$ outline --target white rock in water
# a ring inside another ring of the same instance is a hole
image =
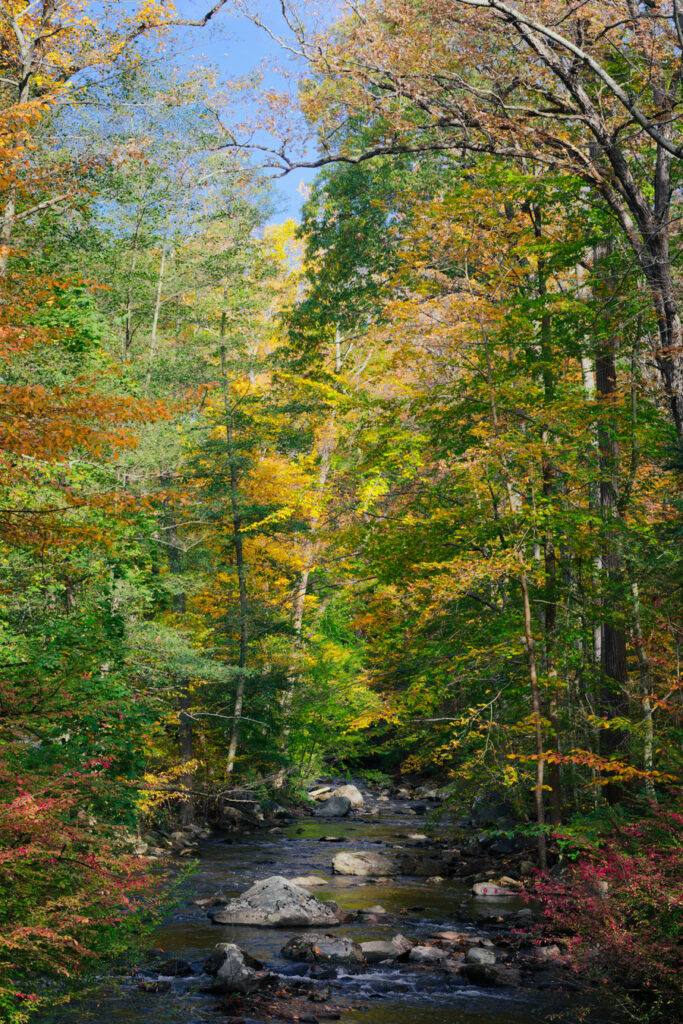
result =
[[[378,963],[388,960],[394,960],[398,957],[398,952],[392,942],[382,941],[369,941],[360,943],[360,947],[365,958],[369,964]]]
[[[488,966],[493,966],[496,962],[496,955],[494,951],[482,948],[472,948],[467,951],[465,959],[466,963]]]
[[[336,797],[344,797],[348,799],[352,808],[358,808],[362,807],[364,803],[364,799],[361,793],[355,785],[348,784],[335,789],[332,795]]]
[[[472,885],[472,892],[475,896],[482,897],[499,897],[516,895],[512,891],[501,887],[493,883],[488,882],[479,882]]]
[[[364,959],[361,947],[349,937],[339,937],[317,933],[307,933],[300,936],[293,937],[281,950],[281,955],[287,959],[303,962],[326,963],[363,963]]]
[[[447,959],[448,954],[444,950],[431,946],[418,945],[412,948],[409,954],[408,959],[412,962],[424,964],[437,964],[442,962]]]
[[[321,876],[313,875],[306,876],[297,876],[289,880],[294,884],[306,888],[320,886],[325,886],[330,884],[330,880],[326,879]]]
[[[255,884],[238,898],[232,900],[224,907],[212,914],[213,922],[219,924],[244,924],[264,927],[337,926],[339,922],[334,910],[291,881],[281,876],[272,876]]]
[[[337,854],[333,860],[333,868],[336,874],[369,877],[376,877],[395,874],[397,869],[393,861],[381,854],[370,851],[358,851],[348,852],[344,851]]]
[[[410,940],[400,933],[397,933],[391,940],[392,944],[398,955],[404,954],[410,951],[415,944]]]

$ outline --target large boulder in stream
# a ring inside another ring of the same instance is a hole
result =
[[[355,785],[349,784],[336,788],[333,793],[333,797],[343,797],[349,800],[351,807],[355,809],[362,807],[364,804],[364,799],[360,791]]]
[[[214,923],[226,925],[241,924],[265,927],[327,927],[336,926],[340,923],[332,907],[318,900],[304,888],[281,876],[272,876],[256,883],[239,897],[230,901],[223,907],[211,914]]]
[[[216,988],[227,994],[234,993],[248,994],[257,990],[264,980],[264,975],[258,973],[263,965],[242,951],[236,944],[224,943],[216,945],[215,950],[207,960],[205,966],[206,971],[214,976]]]
[[[351,963],[360,964],[364,962],[364,956],[360,946],[350,938],[340,937],[325,934],[313,933],[306,933],[301,936],[293,937],[281,950],[281,954],[284,958],[301,962],[334,964]]]
[[[333,860],[333,869],[336,874],[366,877],[377,877],[395,874],[397,869],[395,863],[391,859],[384,855],[370,851],[344,851],[337,854]]]
[[[333,795],[317,807],[314,813],[316,817],[343,817],[347,815],[351,808],[351,803],[348,797],[340,795]]]

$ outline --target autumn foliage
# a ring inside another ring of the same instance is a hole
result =
[[[572,963],[602,985],[622,986],[624,1013],[662,1021],[680,994],[675,972],[680,909],[681,651],[683,363],[680,316],[680,19],[670,3],[471,0],[369,1],[315,33],[283,7],[301,75],[296,102],[263,89],[264,123],[233,126],[229,116],[260,79],[222,85],[214,68],[181,71],[158,53],[181,18],[168,3],[107,6],[103,21],[90,3],[4,4],[0,32],[0,641],[0,880],[0,1004],[7,1019],[19,1022],[141,938],[156,901],[144,831],[216,815],[219,794],[232,785],[295,795],[322,768],[427,776],[449,789],[449,809],[460,815],[484,789],[504,795],[537,845],[538,893]],[[261,164],[285,170],[298,160],[318,169],[297,223],[276,224],[277,200]]]

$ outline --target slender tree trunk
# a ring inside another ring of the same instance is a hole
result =
[[[523,571],[520,575],[523,603],[525,634],[525,643],[527,654],[531,689],[537,766],[535,793],[536,818],[539,830],[538,844],[539,867],[544,871],[547,867],[547,850],[545,830],[544,783],[545,754],[543,740],[541,717],[541,709],[532,621],[526,573]]]
[[[163,238],[159,271],[158,275],[153,318],[151,333],[145,384],[147,392],[150,386],[153,365],[156,354],[158,328],[162,299],[166,265],[166,231]]]
[[[300,647],[300,642],[305,604],[310,574],[313,568],[318,547],[317,534],[319,515],[312,516],[309,525],[309,534],[304,553],[304,564],[295,596],[293,612],[293,625],[296,636],[296,645]],[[317,501],[321,501],[324,495],[331,463],[331,456],[335,445],[333,434],[336,413],[333,409],[326,425],[326,435],[323,439],[320,450],[320,462],[316,493]],[[282,707],[285,720],[283,732],[283,750],[286,750],[290,729],[288,718],[296,688],[297,675],[293,664],[289,670],[286,689],[283,696]]]
[[[537,767],[534,794],[537,824],[539,829],[538,842],[539,867],[544,871],[547,867],[547,845],[545,831],[544,783],[545,761],[545,752],[543,742],[540,695],[531,612],[526,571],[520,572],[520,583],[522,592],[525,633],[525,644],[529,669],[532,709]],[[493,386],[492,370],[487,336],[484,329],[483,336],[492,423],[494,434],[498,434],[499,424],[496,401]],[[503,455],[503,466],[505,474],[505,482],[511,513],[515,514],[516,508],[508,466]],[[505,538],[501,536],[501,544],[506,545]]]
[[[238,580],[239,604],[239,672],[237,679],[233,716],[226,768],[226,774],[231,775],[234,770],[238,743],[240,722],[242,718],[248,654],[248,611],[245,561],[240,504],[238,471],[234,447],[232,412],[228,387],[226,347],[221,342],[220,351],[221,371],[225,419],[226,441],[229,469],[229,481],[234,551]],[[221,326],[221,338],[225,338],[225,314],[223,314]]]
[[[179,679],[178,684],[179,689],[178,706],[178,747],[181,766],[186,766],[179,778],[179,819],[181,824],[185,826],[193,823],[195,815],[193,791],[194,787],[194,773],[191,767],[194,760],[194,738],[193,721],[189,713],[191,705],[190,679]],[[164,504],[166,528],[165,532],[167,556],[170,572],[179,577],[182,572],[182,551],[174,512],[169,502],[165,500]],[[184,589],[180,589],[173,595],[174,609],[178,615],[183,616],[186,612],[186,595]],[[168,484],[171,478],[170,473],[164,471],[161,475],[162,484]]]
[[[557,558],[553,539],[549,531],[543,539],[545,569],[544,622],[545,646],[544,672],[552,687],[549,693],[548,717],[553,731],[549,741],[559,754],[557,675],[555,664],[555,654],[557,619]],[[542,312],[540,328],[544,406],[549,409],[555,397],[555,379],[553,371],[553,358],[550,317],[545,307]],[[554,762],[549,766],[550,802],[551,821],[555,825],[560,825],[562,817],[561,771],[559,762]],[[545,501],[550,505],[557,487],[554,467],[549,455],[544,453],[542,460],[542,490]],[[539,296],[544,303],[547,296],[547,266],[543,257],[539,257],[537,267],[537,284]],[[536,205],[531,212],[536,239],[541,239],[543,235],[542,209]],[[544,426],[542,439],[545,445],[549,439],[549,429]]]
[[[643,711],[644,740],[643,745],[643,767],[646,772],[652,772],[654,765],[654,726],[651,699],[651,686],[650,663],[645,644],[642,625],[639,590],[637,582],[632,580],[630,586],[633,608],[634,632],[634,639],[639,668],[640,689]],[[645,788],[648,795],[651,799],[655,799],[655,787],[652,779],[648,778],[645,782]]]
[[[126,305],[125,309],[121,356],[122,362],[126,362],[133,339],[133,327],[132,323],[133,305],[133,279],[137,266],[139,247],[139,239],[144,213],[139,211],[135,227],[133,239],[133,252],[128,274],[128,280],[126,292]]]
[[[601,266],[611,253],[610,241],[596,247],[594,255],[595,270],[597,278],[596,297],[602,300],[601,322],[596,328],[595,385],[599,408],[597,427],[598,461],[600,474],[598,495],[604,534],[600,559],[604,614],[601,631],[601,656],[602,684],[600,698],[600,711],[612,717],[627,713],[625,691],[628,675],[626,637],[620,621],[623,617],[621,589],[624,581],[623,564],[619,534],[620,449],[615,421],[617,395],[617,338],[620,327],[615,310],[617,283],[607,269]],[[601,753],[609,756],[619,753],[620,733],[615,730],[603,730],[601,736]],[[623,796],[623,788],[609,780],[603,789],[608,802],[617,803]]]

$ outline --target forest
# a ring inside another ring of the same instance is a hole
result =
[[[515,822],[489,822],[493,837],[520,837],[532,865],[524,889],[580,986],[582,1007],[564,1019],[671,1024],[683,1015],[682,933],[683,351],[680,298],[683,281],[683,6],[675,0],[365,0],[343,3],[171,0],[1,0],[0,13],[0,1019],[11,1024],[53,1020],[107,965],[142,956],[188,862],[151,853],[149,835],[220,824],[227,797],[301,809],[317,779],[353,779],[376,791],[424,786],[439,792],[439,825],[455,843],[458,822],[482,796],[504,802]],[[235,78],[227,37],[243,23],[265,40],[272,63]],[[302,169],[309,175],[299,215],[282,216],[281,182]],[[227,52],[221,63],[187,61],[181,52],[212,38]],[[611,999],[610,1018],[592,1005],[602,992]]]

